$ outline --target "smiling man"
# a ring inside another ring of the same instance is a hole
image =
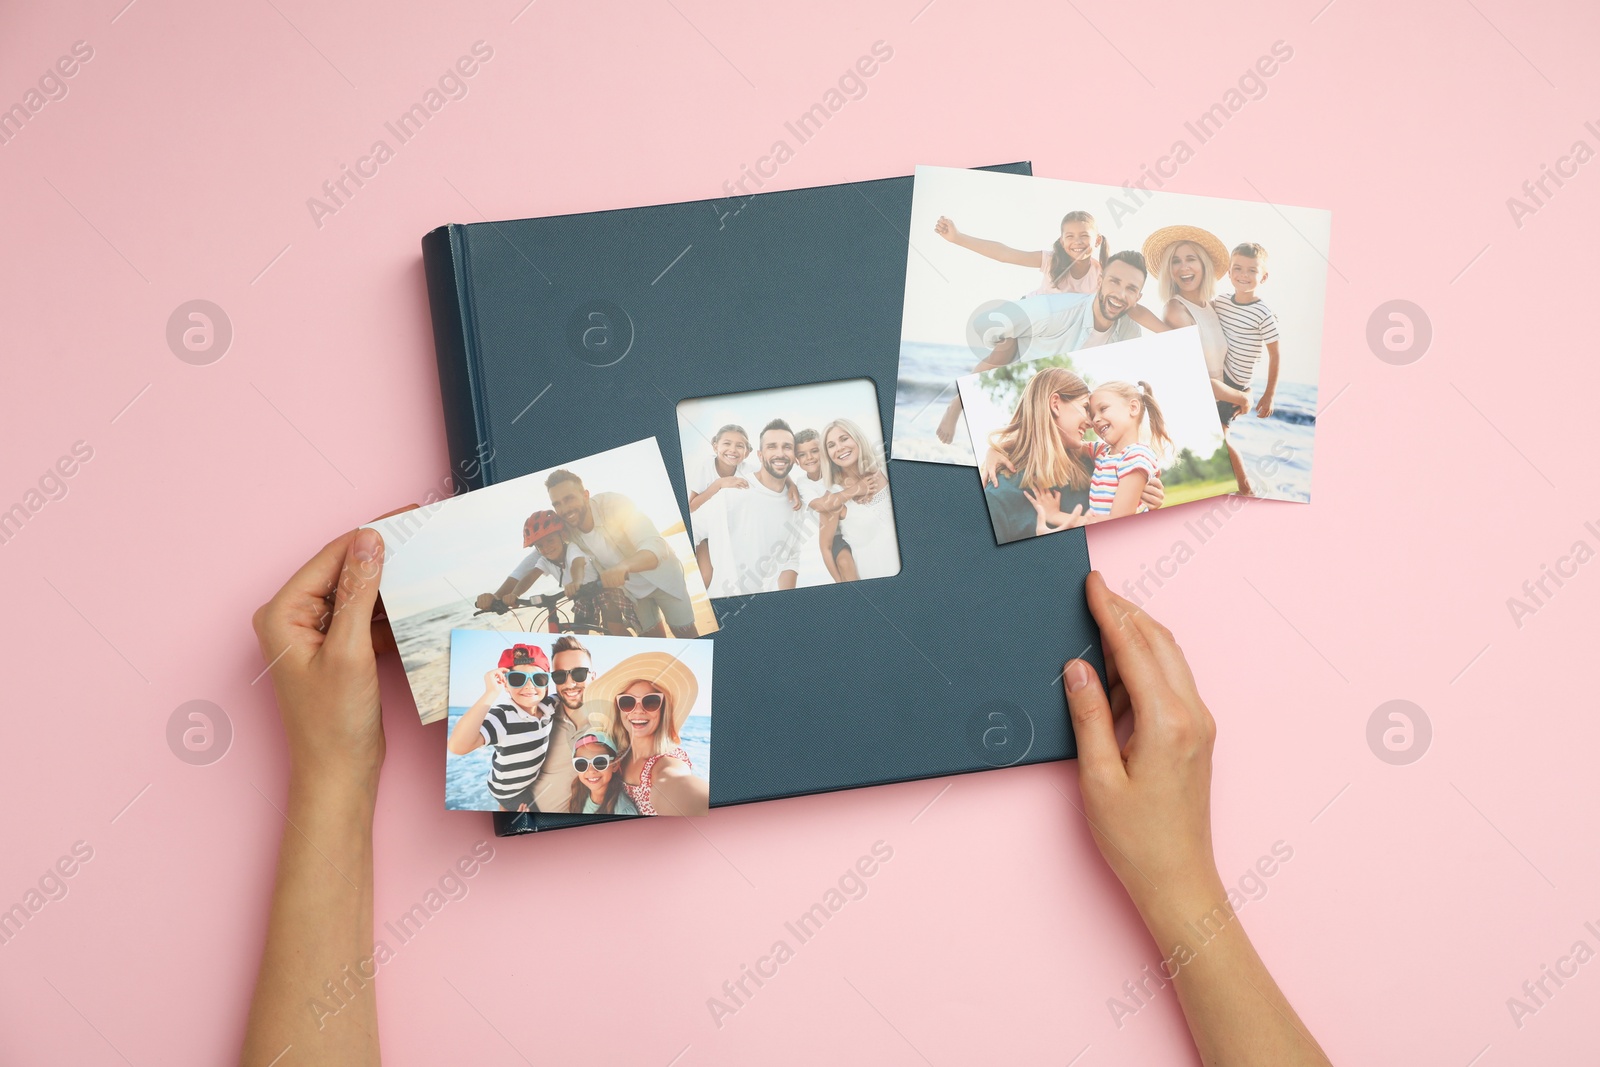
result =
[[[575,738],[588,724],[588,713],[584,708],[588,686],[594,674],[591,652],[576,636],[566,634],[558,638],[552,647],[550,679],[556,698],[556,708],[545,760],[534,786],[536,810],[543,812],[567,812],[576,771],[572,762]]]
[[[1141,329],[1128,315],[1138,304],[1149,272],[1143,254],[1129,250],[1110,255],[1095,293],[1052,293],[1023,297],[1016,302],[1019,318],[999,331],[990,354],[974,368],[977,373],[1014,363],[1020,357],[1031,359],[1060,355],[1086,348],[1140,337]],[[957,421],[962,410],[959,392],[949,405],[936,433],[943,442],[950,443],[954,438]]]
[[[796,436],[787,422],[775,418],[762,429],[756,454],[761,465],[747,488],[729,490],[723,495],[733,573],[724,577],[719,569],[714,596],[728,596],[795,588],[799,571],[800,544],[809,527],[809,519],[789,490],[789,476],[796,463]]]
[[[604,589],[622,589],[634,603],[644,636],[691,638],[699,635],[682,562],[677,558],[656,526],[624,494],[609,492],[591,494],[576,473],[563,469],[554,471],[545,481],[552,508],[564,523],[567,538],[598,564]]]

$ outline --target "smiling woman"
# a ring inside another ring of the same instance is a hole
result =
[[[640,815],[704,815],[709,807],[709,783],[694,774],[691,758],[681,745],[683,725],[693,711],[700,685],[694,673],[680,660],[667,653],[651,651],[637,654],[621,661],[590,687],[589,696],[601,710],[608,725],[607,733],[622,743],[622,787]]]

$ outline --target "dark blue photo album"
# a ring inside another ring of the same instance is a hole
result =
[[[721,806],[1075,757],[1059,674],[1070,657],[1102,665],[1099,636],[1084,601],[1083,582],[1090,567],[1083,529],[997,546],[979,477],[971,467],[885,460],[893,433],[913,179],[909,176],[724,199],[441,227],[423,237],[423,250],[450,457],[470,488],[480,488],[650,438],[660,447],[680,509],[698,535],[703,515],[689,506],[719,475],[720,428],[748,411],[745,478],[756,478],[768,436],[794,441],[796,481],[808,461],[886,479],[893,516],[850,502],[838,522],[855,551],[825,561],[814,536],[809,557],[715,564],[717,578],[706,582],[719,629],[695,640],[715,642],[716,722],[710,804]],[[793,390],[793,435],[763,433],[766,413],[734,395],[760,390]],[[590,823],[596,816],[503,811],[494,816],[501,836]],[[822,567],[859,570],[859,581],[829,577]],[[717,521],[760,523],[730,507]],[[1029,175],[1029,163],[989,168]]]

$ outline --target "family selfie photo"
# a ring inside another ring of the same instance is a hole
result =
[[[601,815],[704,815],[709,805],[712,705],[712,642],[583,635],[521,635],[496,631],[456,630],[451,634],[450,700],[446,768],[447,809]]]

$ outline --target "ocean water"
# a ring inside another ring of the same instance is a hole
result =
[[[937,439],[934,432],[948,402],[955,396],[954,378],[970,374],[981,356],[965,346],[927,343],[905,343],[901,345],[900,372],[891,437],[893,458],[971,464],[975,461],[964,426],[959,429],[955,441],[947,445]],[[1274,401],[1274,415],[1264,420],[1247,413],[1233,421],[1229,440],[1240,454],[1258,496],[1300,502],[1309,502],[1317,399],[1316,385],[1281,380]],[[1258,374],[1253,393],[1258,398],[1265,379],[1264,368]]]
[[[953,442],[946,444],[938,440],[935,431],[948,403],[958,395],[954,383],[956,378],[972,373],[982,356],[965,346],[910,342],[901,345],[890,454],[897,459],[912,459],[972,465],[975,460],[964,425],[959,427]]]
[[[490,794],[487,785],[492,759],[492,749],[486,746],[464,756],[446,755],[446,808],[452,810],[499,810],[499,805]],[[691,715],[685,722],[682,734],[682,743],[691,760],[695,774],[710,781],[712,716]],[[467,709],[453,705],[449,710],[447,736]]]
[[[1259,419],[1249,412],[1234,419],[1229,430],[1229,440],[1240,456],[1257,497],[1309,503],[1311,496],[1312,463],[1317,404],[1317,386],[1298,382],[1280,381],[1274,399],[1274,412],[1268,419]],[[1264,378],[1254,384],[1253,395],[1258,400]]]

